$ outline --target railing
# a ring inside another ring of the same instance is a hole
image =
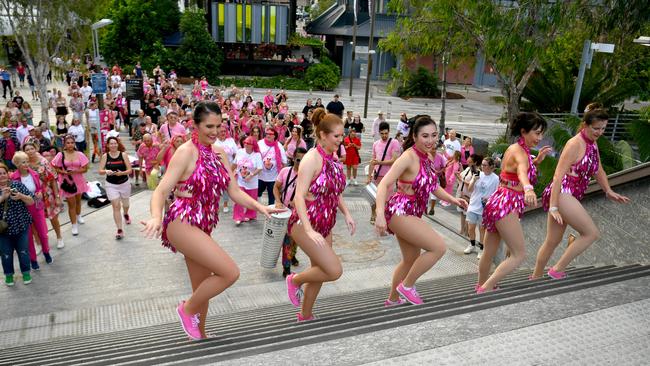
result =
[[[628,125],[641,118],[638,114],[626,113],[620,113],[610,117],[604,135],[606,137],[613,142],[623,140],[628,140],[627,132]],[[546,118],[561,122],[568,117],[574,117],[577,116],[568,113],[542,113],[541,115]],[[585,115],[581,113],[577,117],[581,118]]]

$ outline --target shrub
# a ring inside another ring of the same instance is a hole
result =
[[[402,98],[415,97],[428,97],[437,98],[441,96],[441,92],[438,88],[438,80],[433,74],[423,67],[420,67],[414,72],[409,71],[406,75],[406,79],[403,83],[403,86],[398,87],[397,91],[397,95]]]
[[[213,81],[217,79],[220,74],[220,68],[224,58],[221,49],[217,47],[207,29],[207,25],[204,10],[196,8],[191,8],[185,10],[181,18],[180,25],[180,29],[183,34],[183,39],[180,47],[176,52],[177,67],[180,74],[187,76],[192,76],[197,77],[206,76],[209,81]]]
[[[328,58],[324,58],[321,63],[310,65],[305,74],[304,81],[311,88],[318,90],[332,90],[339,86],[340,78],[340,70],[338,66],[334,64]]]

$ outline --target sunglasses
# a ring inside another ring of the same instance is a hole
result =
[[[301,158],[297,158],[293,160],[296,162],[299,162],[303,159]]]

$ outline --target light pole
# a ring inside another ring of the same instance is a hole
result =
[[[370,80],[372,73],[372,56],[375,52],[373,49],[374,34],[375,18],[375,1],[369,0],[371,13],[370,24],[370,32],[368,44],[368,54],[367,73],[365,90],[364,113],[364,118],[367,118],[368,101]]]
[[[350,75],[349,73],[350,80],[349,91],[349,96],[352,97],[354,70],[354,66],[356,47],[357,25],[357,2],[358,1],[354,0],[354,8],[353,31],[353,39],[351,43],[352,47],[351,54]]]
[[[99,43],[97,30],[113,23],[114,22],[110,19],[105,18],[91,25],[92,36],[93,40],[93,52],[94,50],[93,59],[93,63],[97,65],[102,61],[101,56],[99,50]]]
[[[613,53],[615,45],[613,44],[592,43],[589,39],[584,42],[581,62],[577,81],[571,108],[571,114],[577,114],[577,110],[583,82],[586,69],[591,67],[591,63],[594,52]]]

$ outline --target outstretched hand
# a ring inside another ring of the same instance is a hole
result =
[[[158,218],[152,218],[147,221],[141,221],[141,224],[145,227],[141,231],[147,239],[160,238],[162,231],[161,220]]]
[[[289,209],[283,208],[278,208],[274,207],[272,208],[267,206],[261,205],[258,207],[258,211],[264,215],[265,217],[270,218],[272,214],[273,214],[285,212]]]
[[[613,191],[609,191],[611,192],[606,193],[606,197],[615,202],[620,203],[626,204],[630,203],[630,199],[628,197],[618,194]]]

